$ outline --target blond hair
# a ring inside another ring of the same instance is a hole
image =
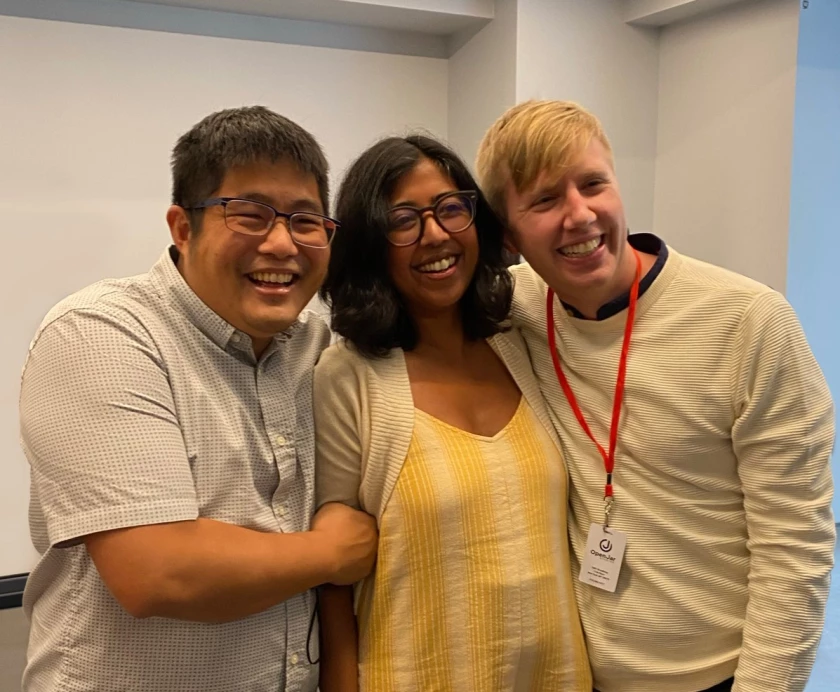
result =
[[[585,149],[593,138],[598,138],[612,157],[612,149],[600,122],[594,115],[576,103],[568,101],[530,100],[510,108],[487,130],[479,146],[476,163],[478,179],[491,206],[501,218],[505,218],[505,188],[509,179],[520,192],[535,182],[539,175],[546,170],[562,172]]]

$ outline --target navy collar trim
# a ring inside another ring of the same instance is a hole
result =
[[[653,283],[659,275],[664,267],[668,257],[668,249],[666,243],[656,236],[649,233],[639,233],[628,236],[628,241],[632,247],[641,252],[657,256],[655,263],[642,279],[639,286],[639,297],[641,297]],[[629,307],[629,291],[602,305],[597,311],[595,319],[599,321],[607,319],[621,312]],[[573,306],[563,302],[564,308],[569,316],[580,319],[586,319],[582,313]]]

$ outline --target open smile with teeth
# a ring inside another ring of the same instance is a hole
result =
[[[267,285],[286,286],[290,285],[297,279],[297,275],[291,273],[269,272],[253,272],[247,275],[251,281],[260,284]]]
[[[592,253],[600,247],[604,236],[599,236],[588,241],[560,248],[559,251],[562,255],[573,258],[586,256]]]
[[[441,272],[446,270],[455,264],[457,260],[457,256],[451,256],[440,260],[421,265],[417,267],[418,271],[425,273],[434,273]]]

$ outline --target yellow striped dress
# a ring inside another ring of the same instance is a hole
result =
[[[512,420],[494,437],[477,436],[451,426],[417,409],[409,452],[380,522],[380,541],[376,573],[364,583],[358,604],[360,681],[362,692],[534,692],[539,691],[592,692],[592,680],[572,586],[567,531],[567,478],[562,456],[523,397]]]

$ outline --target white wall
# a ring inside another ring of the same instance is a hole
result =
[[[0,287],[4,325],[0,342],[0,575],[29,570],[33,560],[26,524],[28,471],[17,441],[17,395],[25,348],[44,312],[62,296],[100,278],[145,271],[168,241],[163,216],[169,196],[168,156],[175,138],[200,118],[217,108],[261,102],[299,121],[321,140],[333,165],[333,182],[353,156],[381,135],[420,128],[447,138],[471,165],[485,128],[511,104],[529,98],[573,99],[590,108],[603,120],[614,146],[631,229],[656,231],[680,250],[736,270],[783,289],[785,278],[798,3],[793,0],[755,0],[659,31],[625,25],[622,0],[496,0],[496,18],[474,36],[460,36],[450,61],[199,35],[201,30],[228,25],[212,13],[178,10],[185,34],[167,24],[168,32],[0,16],[0,212],[7,242]],[[57,0],[34,0],[40,8],[66,7]],[[24,4],[23,0],[0,0],[0,9]],[[192,32],[186,25],[200,13],[203,23]],[[157,16],[143,16],[149,26]]]
[[[763,0],[736,5],[713,14],[664,28],[661,39],[658,151],[656,173],[654,230],[678,250],[747,275],[784,292],[787,256],[799,3],[789,0]]]
[[[55,301],[97,279],[146,271],[168,242],[164,217],[170,191],[168,160],[175,139],[203,116],[222,107],[262,103],[294,119],[315,134],[329,154],[335,180],[352,158],[381,135],[420,126],[444,137],[447,133],[447,64],[445,60],[277,44],[0,16],[0,153],[0,217],[3,221],[4,250],[0,278],[3,323],[0,345],[0,575],[27,571],[34,565],[27,524],[28,467],[18,444],[17,404],[20,372],[29,341],[44,314]]]
[[[624,21],[623,0],[519,0],[516,99],[543,98],[577,101],[594,112],[602,121],[615,151],[616,164],[631,231],[651,231],[653,226],[653,197],[656,148],[658,75],[659,54],[657,29],[629,26]]]
[[[517,23],[517,0],[496,0],[494,20],[462,45],[449,59],[449,143],[464,159],[467,164],[472,168],[480,141],[487,129],[501,114],[515,103],[516,95]]]

